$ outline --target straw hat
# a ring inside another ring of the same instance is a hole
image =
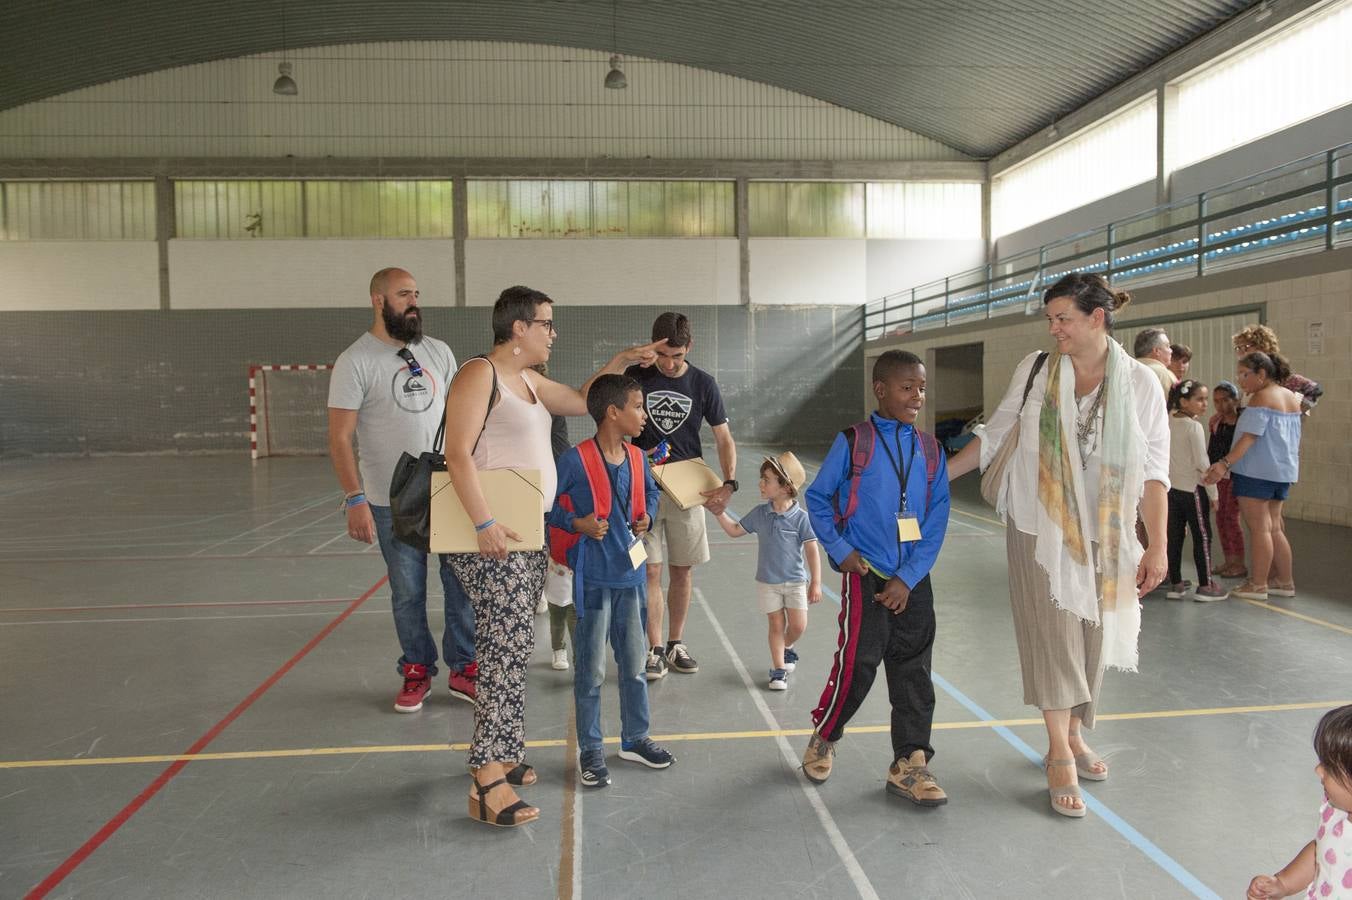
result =
[[[805,485],[807,476],[804,468],[793,452],[785,452],[775,456],[767,456],[765,459],[785,481],[789,482],[797,491],[801,491]]]

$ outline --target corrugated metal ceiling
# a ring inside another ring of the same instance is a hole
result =
[[[950,0],[742,0],[615,0],[529,0],[316,0],[134,0],[9,0],[0,11],[0,33],[7,49],[0,57],[0,108],[8,108],[86,86],[169,67],[282,49],[284,6],[287,45],[292,47],[393,40],[482,40],[519,41],[604,50],[696,66],[775,85],[834,103],[923,134],[976,157],[991,157],[1255,4],[1255,0]]]

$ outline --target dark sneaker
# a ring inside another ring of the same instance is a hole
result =
[[[684,643],[680,642],[675,642],[668,647],[666,655],[672,670],[685,674],[693,674],[699,671],[698,663],[690,656]]]
[[[787,690],[787,681],[785,669],[778,668],[771,669],[769,674],[768,689],[772,691],[782,691]]]
[[[403,667],[403,673],[404,681],[403,686],[396,699],[394,707],[397,712],[406,713],[418,712],[422,708],[424,698],[430,689],[431,681],[426,665],[407,663]]]
[[[650,768],[661,769],[668,767],[675,761],[674,756],[669,752],[655,743],[649,738],[645,737],[627,746],[623,745],[618,754],[620,758],[630,761],[640,763]]]
[[[653,647],[649,652],[645,666],[645,676],[648,681],[656,681],[664,677],[668,669],[668,662],[661,647]]]
[[[923,750],[916,750],[906,759],[897,759],[889,769],[886,781],[886,788],[889,793],[903,797],[920,806],[934,807],[946,804],[948,800],[947,795],[939,785],[928,768]]]
[[[471,662],[460,670],[452,670],[449,676],[448,685],[452,696],[474,704],[476,697],[477,675],[477,662]]]
[[[784,672],[789,673],[793,673],[799,660],[799,656],[794,648],[790,647],[786,647],[784,651]]]
[[[593,788],[599,788],[609,785],[611,781],[608,769],[605,763],[604,749],[580,751],[579,755],[579,780],[584,787]]]

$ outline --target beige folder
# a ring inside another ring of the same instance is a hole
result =
[[[478,471],[481,489],[494,519],[523,538],[521,542],[508,541],[508,550],[541,550],[544,545],[544,500],[541,488],[539,471],[535,469],[497,469]],[[433,553],[477,552],[479,548],[474,527],[451,483],[448,472],[433,472],[431,479],[430,548]]]
[[[709,466],[699,459],[691,459],[682,461],[652,466],[654,477],[663,490],[685,511],[706,502],[706,498],[702,496],[702,492],[711,491],[722,486],[722,480]]]

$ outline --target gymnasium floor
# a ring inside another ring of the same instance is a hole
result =
[[[446,692],[443,673],[421,714],[393,713],[395,645],[380,557],[345,538],[328,460],[212,457],[5,461],[0,479],[0,895],[109,898],[450,897],[1240,897],[1251,875],[1281,866],[1311,837],[1320,795],[1309,736],[1323,710],[1352,700],[1352,609],[1342,565],[1352,541],[1347,530],[1292,522],[1300,595],[1291,601],[1201,603],[1146,599],[1140,675],[1108,674],[1100,724],[1090,739],[1113,767],[1107,783],[1086,785],[1090,816],[1075,822],[1051,813],[1037,759],[1045,749],[1037,712],[1023,705],[1006,593],[1003,533],[966,480],[935,577],[937,602],[935,771],[952,802],[924,811],[882,791],[890,755],[882,679],[840,746],[832,780],[815,789],[796,770],[836,636],[833,598],[814,610],[788,692],[767,693],[764,618],[751,599],[755,538],[731,541],[713,528],[714,560],[699,571],[686,639],[702,671],[652,685],[652,732],[678,756],[673,769],[652,772],[611,757],[612,787],[583,794],[571,775],[571,673],[550,670],[546,617],[541,617],[530,679],[527,733],[542,781],[525,795],[543,809],[541,822],[518,830],[491,829],[467,819],[464,753],[472,709]],[[615,690],[604,691],[606,731],[618,731]],[[761,454],[742,446],[742,472],[752,473]],[[744,491],[734,508],[744,513],[755,500]]]

